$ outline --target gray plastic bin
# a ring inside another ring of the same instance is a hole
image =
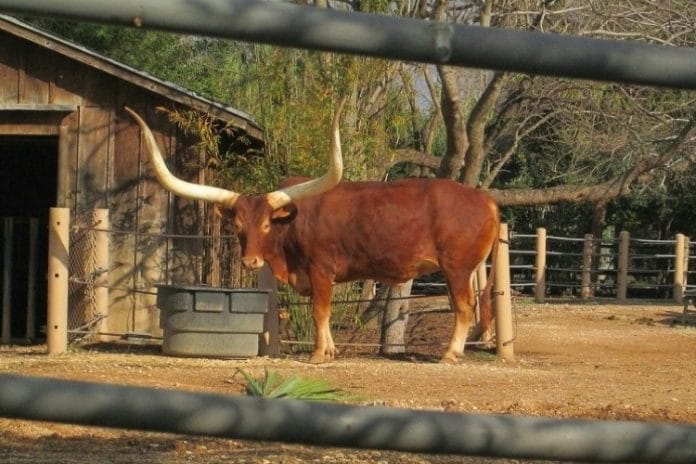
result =
[[[158,285],[157,304],[160,310],[160,326],[163,330],[163,352],[167,355],[217,357],[252,357],[258,355],[259,343],[259,336],[264,330],[264,314],[268,308],[268,291],[256,289],[234,289],[173,285]]]

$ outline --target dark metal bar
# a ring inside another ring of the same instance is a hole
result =
[[[12,317],[12,300],[13,250],[14,220],[11,216],[2,218],[4,232],[3,237],[2,282],[2,296],[0,297],[2,314],[1,321],[0,343],[4,345],[10,345],[12,341],[11,325]]]
[[[233,438],[333,446],[499,457],[604,462],[643,462],[696,463],[696,426],[618,421],[565,420],[497,415],[474,415],[386,408],[372,408],[290,400],[273,400],[240,396],[228,396],[112,385],[0,374],[0,416],[12,418]]]
[[[26,322],[25,326],[26,330],[26,339],[32,341],[36,339],[36,290],[38,262],[38,244],[39,218],[29,218],[29,237],[27,267],[27,291],[26,314]]]
[[[459,25],[379,15],[315,8],[288,3],[251,0],[121,0],[117,2],[90,0],[0,0],[0,11],[147,28],[219,37],[284,46],[405,60],[559,76],[696,89],[696,50],[628,41],[604,40],[525,31]]]

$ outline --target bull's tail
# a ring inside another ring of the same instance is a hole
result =
[[[482,341],[489,341],[492,337],[492,329],[491,327],[494,316],[492,308],[492,289],[494,281],[495,269],[497,253],[499,244],[500,220],[497,219],[495,229],[495,235],[489,256],[491,257],[491,266],[487,277],[487,281],[485,286],[481,292],[479,299],[479,310],[481,337]]]

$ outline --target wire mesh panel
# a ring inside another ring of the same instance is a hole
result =
[[[157,308],[155,296],[157,284],[183,284],[227,288],[255,287],[256,275],[242,270],[238,239],[229,232],[225,222],[218,221],[216,227],[208,228],[196,235],[162,233],[160,229],[150,227],[144,231],[128,231],[105,228],[96,222],[92,213],[75,216],[70,232],[68,332],[70,341],[95,341],[97,335],[120,336],[159,337]],[[111,255],[110,262],[100,266],[97,262],[97,234],[107,234]],[[98,292],[108,287],[107,307],[99,307]],[[103,278],[106,271],[109,278]],[[103,325],[99,323],[107,317]]]
[[[91,222],[91,217],[86,218],[77,216],[73,222],[70,233],[69,278],[68,333],[69,341],[91,338],[93,334],[92,330],[102,317],[97,312],[96,307],[94,282],[96,273],[95,255],[96,257],[94,226]]]

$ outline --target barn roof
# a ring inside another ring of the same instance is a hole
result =
[[[0,14],[0,30],[1,30],[111,75],[196,110],[207,113],[217,118],[245,131],[248,135],[261,141],[264,139],[262,129],[250,115],[217,101],[207,98],[174,83],[160,79],[145,72],[134,68],[28,24],[10,16]]]

